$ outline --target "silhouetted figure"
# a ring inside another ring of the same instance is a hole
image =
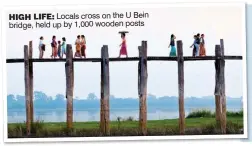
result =
[[[52,39],[51,45],[52,49],[52,53],[51,58],[53,57],[54,59],[57,55],[57,47],[56,36],[53,36]]]
[[[58,52],[57,53],[59,58],[61,58],[61,41],[58,41]]]

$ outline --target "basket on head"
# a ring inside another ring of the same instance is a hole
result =
[[[125,33],[125,34],[130,32],[126,31],[119,31],[119,34]]]

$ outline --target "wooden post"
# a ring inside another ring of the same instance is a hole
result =
[[[140,82],[141,68],[141,53],[142,49],[141,48],[143,47],[139,46],[138,47],[139,52],[139,56],[138,69],[138,96],[140,97],[141,92],[140,94],[141,90],[140,88],[140,84],[141,80]],[[139,114],[139,120],[140,118],[140,112]]]
[[[73,88],[74,78],[73,73],[74,75],[73,68],[73,55],[72,46],[69,44],[67,44],[66,61],[65,65],[66,81],[66,90],[67,106],[67,128],[71,129],[73,127],[72,122],[73,124]]]
[[[221,86],[222,84],[221,93],[221,103],[222,105],[221,104],[222,108],[221,121],[222,133],[225,134],[226,134],[226,101],[225,86],[225,64],[224,55],[225,57],[224,52],[224,40],[222,39],[220,39],[220,45],[222,58],[221,61],[221,71],[220,69],[221,77],[221,84],[222,82]]]
[[[32,60],[33,56],[33,48],[32,41],[29,41],[29,87],[30,103],[30,107],[31,113],[30,111],[31,116],[30,114],[31,118],[31,123],[33,123],[34,118],[34,114],[33,99],[33,64]]]
[[[224,40],[222,39],[220,39],[220,43],[221,51],[222,51],[221,53],[224,57]]]
[[[140,77],[139,81],[140,81],[139,89],[140,93],[139,95],[140,101],[139,106],[139,128],[142,135],[147,135],[147,108],[146,104],[147,92],[147,80],[148,76],[147,71],[147,41],[142,41],[142,46],[140,47],[139,48],[140,59],[139,64],[139,73]]]
[[[109,72],[109,61],[108,46],[104,44],[101,50],[101,59],[102,57],[101,66],[101,91],[100,108],[100,128],[103,135],[109,135],[110,133],[109,120],[110,122],[109,109],[109,103],[110,89]]]
[[[225,85],[224,70],[225,62],[223,58],[224,54],[223,53],[222,48],[220,45],[216,45],[215,47],[215,51],[216,57],[220,57],[218,60],[217,58],[215,62],[216,76],[215,94],[216,106],[216,121],[217,125],[221,130],[221,131],[224,135],[226,132],[226,104],[225,89]]]
[[[215,68],[216,72],[215,77],[215,102],[216,110],[215,108],[216,117],[215,115],[216,121],[216,123],[219,128],[220,128],[220,120],[221,110],[220,95],[221,89],[220,85],[221,87],[220,80],[220,60],[216,59],[215,62]],[[215,45],[215,55],[216,57],[220,57],[221,55],[220,45]]]
[[[178,80],[179,96],[179,131],[181,135],[185,134],[185,118],[184,101],[184,66],[183,49],[183,44],[181,40],[178,40],[177,43],[177,50],[178,58],[177,56],[178,68]]]
[[[29,136],[31,132],[31,108],[30,103],[31,105],[30,96],[30,88],[29,83],[30,85],[29,76],[30,78],[29,73],[29,58],[28,47],[26,44],[24,47],[24,72],[25,78],[24,76],[25,80],[25,92],[26,108],[26,130],[27,136]]]

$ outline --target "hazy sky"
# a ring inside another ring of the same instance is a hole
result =
[[[119,45],[121,41],[118,31],[127,29],[130,33],[126,36],[129,56],[138,56],[138,47],[142,40],[148,40],[148,56],[168,56],[170,49],[168,46],[171,33],[175,34],[178,40],[183,40],[183,46],[184,56],[191,56],[193,50],[189,47],[193,41],[193,35],[199,32],[205,34],[206,48],[207,55],[214,55],[215,44],[219,44],[219,39],[224,38],[226,55],[242,55],[242,43],[244,22],[242,16],[244,10],[241,5],[233,6],[206,6],[200,7],[196,6],[192,7],[171,7],[165,4],[161,7],[157,7],[153,5],[149,7],[132,8],[130,6],[122,8],[117,7],[109,8],[93,8],[88,9],[77,7],[74,9],[59,9],[54,8],[45,10],[27,10],[22,12],[34,12],[85,13],[93,13],[132,12],[145,12],[149,13],[150,18],[140,19],[130,19],[130,21],[137,21],[141,20],[145,22],[145,27],[113,28],[99,28],[95,27],[91,28],[74,29],[37,29],[25,31],[14,29],[7,29],[7,44],[6,48],[7,58],[23,58],[23,46],[31,40],[33,41],[33,57],[38,59],[38,45],[40,36],[44,36],[47,46],[45,54],[46,58],[50,57],[51,49],[49,46],[53,35],[56,35],[57,40],[66,37],[68,44],[72,44],[75,51],[74,42],[78,34],[85,34],[87,43],[87,57],[101,57],[101,45],[108,44],[110,57],[117,57],[119,53]],[[215,83],[215,74],[214,61],[198,61],[196,62],[185,62],[185,66],[184,70],[185,74],[185,96],[202,96],[213,95]],[[177,62],[148,61],[148,93],[160,96],[178,96],[178,90]],[[138,86],[137,83],[137,62],[110,62],[110,93],[118,97],[137,97]],[[44,92],[48,95],[54,96],[59,93],[65,94],[65,73],[64,62],[59,63],[34,63],[34,90]],[[95,93],[98,97],[100,94],[100,63],[89,63],[79,62],[74,64],[75,68],[75,75],[74,96],[85,97],[90,93]],[[242,61],[231,61],[227,60],[225,68],[226,92],[226,96],[242,96],[243,92]],[[7,64],[7,94],[20,94],[24,95],[24,66],[22,62],[19,64]]]

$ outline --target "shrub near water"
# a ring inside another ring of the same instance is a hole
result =
[[[211,112],[210,110],[201,109],[203,110],[197,110],[190,113],[188,115],[186,118],[194,118],[209,117],[207,118],[215,117],[215,112]],[[242,110],[235,112],[231,111],[227,111],[226,113],[227,117],[243,117],[243,110]]]
[[[208,117],[214,117],[213,113],[209,110],[197,110],[195,111],[194,111],[188,114],[187,118],[193,118]]]

